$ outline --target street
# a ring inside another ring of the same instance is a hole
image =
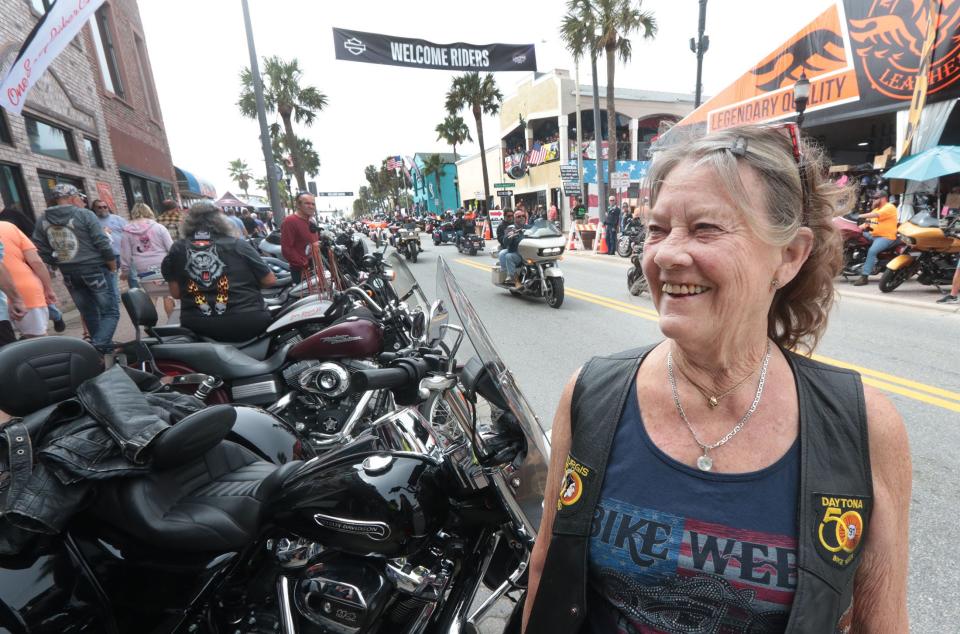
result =
[[[960,607],[954,599],[960,578],[948,546],[960,538],[952,503],[960,497],[960,481],[954,468],[960,449],[960,365],[956,361],[955,343],[960,340],[960,314],[900,304],[896,292],[879,302],[842,296],[834,309],[827,333],[817,351],[817,359],[858,370],[865,381],[888,394],[907,423],[914,468],[910,539],[909,610],[913,632],[944,632],[960,621]],[[588,357],[622,350],[660,340],[656,314],[648,294],[635,299],[627,291],[625,279],[629,261],[620,257],[568,254],[562,262],[566,285],[566,300],[558,311],[543,302],[517,298],[491,284],[489,269],[494,262],[488,252],[474,257],[458,254],[453,245],[436,247],[424,240],[425,251],[411,268],[430,298],[434,294],[437,257],[443,256],[483,320],[545,429],[551,426],[556,402],[567,379]],[[482,631],[494,633],[502,626],[505,606],[489,619]],[[838,281],[838,287],[845,291],[850,285]]]

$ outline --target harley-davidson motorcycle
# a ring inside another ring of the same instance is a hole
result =
[[[408,260],[414,263],[417,261],[418,254],[422,251],[420,244],[420,232],[415,222],[406,222],[401,225],[396,237],[396,249]]]
[[[494,285],[508,290],[514,295],[545,298],[549,306],[559,309],[564,299],[564,278],[559,262],[565,249],[565,240],[563,234],[551,223],[545,220],[538,220],[529,228],[525,230],[517,251],[521,258],[521,262],[517,268],[521,283],[519,289],[515,286],[498,264],[492,268],[492,281]],[[491,257],[498,258],[498,252],[491,252]]]
[[[526,565],[540,520],[549,449],[544,434],[465,294],[441,259],[438,265],[438,294],[421,340],[386,368],[359,371],[351,380],[351,390],[390,389],[397,406],[338,449],[315,457],[286,422],[249,407],[215,406],[183,419],[163,433],[150,451],[157,452],[149,472],[128,478],[97,481],[91,501],[59,534],[40,536],[34,549],[0,559],[0,626],[13,633],[280,633],[285,634],[471,632],[499,597],[524,591]],[[99,371],[94,364],[62,363],[45,379],[61,386],[74,386]],[[32,341],[0,353],[0,368],[29,358]],[[494,590],[480,606],[472,608],[482,584]],[[520,600],[509,620],[508,631],[519,631]],[[75,386],[45,393],[69,399]],[[67,339],[74,348],[86,343]]]
[[[642,264],[644,241],[637,241],[632,244],[631,251],[631,267],[627,273],[627,283],[630,294],[634,296],[638,296],[645,292],[649,292],[649,284],[642,270]]]

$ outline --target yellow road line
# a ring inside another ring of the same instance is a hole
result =
[[[814,359],[837,367],[854,370],[861,374],[863,383],[880,389],[952,411],[960,412],[960,393],[955,392],[846,362],[819,355],[813,355]],[[565,291],[567,296],[630,315],[655,322],[660,320],[656,311],[611,298],[566,286]],[[457,262],[485,271],[490,271],[492,267],[464,259],[456,259]]]
[[[911,389],[929,393],[933,395],[960,402],[960,393],[924,384],[908,379],[900,377],[819,355],[813,355],[814,359],[828,364],[843,368],[854,370],[867,377],[878,380],[878,382],[887,382],[901,385]]]

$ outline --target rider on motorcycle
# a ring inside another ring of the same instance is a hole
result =
[[[514,224],[510,225],[505,231],[502,244],[504,248],[499,253],[500,268],[505,271],[508,279],[513,278],[515,288],[521,288],[520,279],[516,272],[517,266],[523,261],[518,253],[519,244],[523,237],[523,231],[528,228],[526,212],[522,209],[518,209],[514,215]]]
[[[868,276],[874,272],[878,254],[891,247],[897,241],[898,215],[896,206],[889,202],[889,195],[886,189],[878,189],[870,194],[873,201],[873,211],[858,216],[858,220],[872,220],[865,228],[864,235],[870,237],[872,242],[865,259],[861,275],[852,285],[861,286],[868,284]],[[869,233],[865,229],[869,229]]]

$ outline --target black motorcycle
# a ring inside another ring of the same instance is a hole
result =
[[[468,300],[441,259],[438,292],[418,345],[397,356],[387,368],[358,371],[350,382],[353,390],[389,389],[397,406],[341,447],[318,457],[287,423],[253,407],[215,406],[178,419],[145,448],[130,477],[93,480],[90,494],[57,534],[37,532],[28,547],[10,548],[14,529],[6,518],[0,530],[0,622],[10,632],[106,633],[175,632],[216,633],[441,632],[472,631],[495,601],[511,592],[523,593],[526,565],[542,512],[542,492],[549,452],[544,434]],[[33,469],[44,468],[45,434],[83,408],[73,400],[79,385],[101,372],[96,353],[82,340],[44,337],[0,349],[1,409],[25,417]],[[18,490],[23,461],[14,475],[5,463],[5,504]],[[494,590],[481,606],[470,611],[481,584]],[[511,616],[507,631],[519,631],[520,601]],[[466,335],[474,352],[468,360],[457,356]],[[15,425],[5,437],[8,443],[24,441]],[[448,309],[457,315],[464,327],[449,323]],[[165,390],[157,380],[141,389]]]
[[[628,224],[623,230],[618,237],[616,247],[616,253],[621,257],[629,257],[633,252],[634,246],[638,243],[642,243],[645,237],[645,231],[643,225],[638,225]]]
[[[485,243],[482,237],[475,233],[460,235],[456,240],[456,246],[459,253],[467,253],[472,256],[484,250]]]

